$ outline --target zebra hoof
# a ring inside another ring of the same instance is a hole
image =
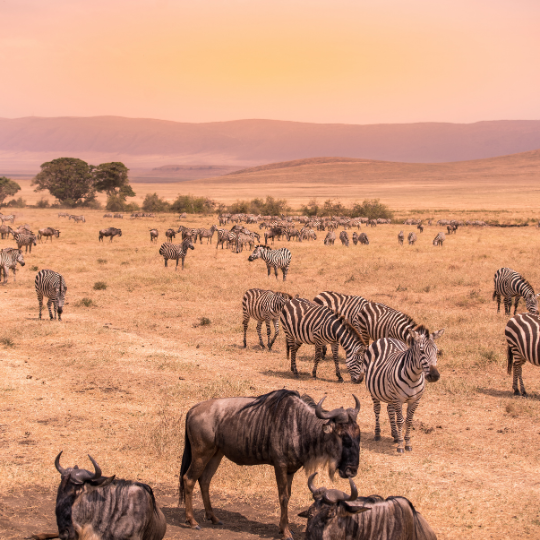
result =
[[[526,391],[523,391],[522,395],[521,393],[522,397],[527,397],[528,395]]]
[[[344,379],[341,377],[338,378],[338,383],[344,383]]]
[[[412,450],[412,446],[405,446],[405,450],[409,452],[413,451]]]
[[[513,392],[514,395],[517,396],[521,396],[521,394],[516,388]]]
[[[395,437],[393,439],[394,444],[395,443],[399,443],[399,438]]]
[[[404,449],[402,448],[397,448],[397,453],[403,454],[404,453]]]
[[[375,435],[374,440],[375,441],[379,441],[381,440],[381,436],[379,435]]]
[[[293,373],[294,378],[299,379],[299,374],[297,373]]]

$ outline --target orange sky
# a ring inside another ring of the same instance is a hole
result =
[[[540,0],[93,0],[0,0],[0,117],[120,115],[197,122],[250,118],[265,118],[318,122],[373,123],[429,121],[470,122],[497,119],[540,119]]]

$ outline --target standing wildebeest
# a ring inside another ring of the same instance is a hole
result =
[[[336,235],[334,231],[329,231],[326,236],[324,241],[324,245],[334,245],[334,243],[336,239]]]
[[[150,229],[150,238],[151,242],[157,243],[157,239],[159,235],[159,234],[158,230],[154,228],[155,229]]]
[[[176,232],[171,228],[170,228],[165,231],[165,235],[168,240],[168,241],[172,243],[173,238],[175,238],[176,234]]]
[[[122,236],[122,230],[114,227],[110,227],[110,228],[100,230],[99,233],[99,241],[103,241],[103,237],[110,237],[110,241],[111,243],[114,237],[115,236]]]
[[[38,234],[37,238],[42,241],[42,237],[48,238],[52,241],[53,236],[59,238],[60,231],[51,227],[45,227],[47,228],[40,229],[38,230]]]
[[[179,259],[183,260],[182,261],[182,271],[184,268],[184,263],[188,248],[189,249],[194,250],[195,249],[192,243],[191,235],[187,237],[187,238],[183,240],[182,244],[178,245],[170,243],[166,243],[162,244],[159,250],[159,254],[164,257],[164,264],[167,268],[169,259],[176,260],[176,264],[175,271],[177,271]]]
[[[358,244],[358,236],[357,232],[353,232],[352,237],[353,244],[356,245]]]
[[[282,389],[261,396],[215,399],[199,403],[190,409],[186,417],[185,444],[180,473],[180,503],[185,499],[186,519],[193,529],[199,526],[194,518],[192,500],[195,483],[199,481],[206,517],[215,524],[220,523],[211,506],[209,490],[211,480],[224,456],[238,465],[273,465],[278,487],[281,515],[279,527],[284,539],[293,540],[288,521],[288,506],[294,474],[303,467],[310,470],[323,463],[327,464],[330,476],[337,470],[342,478],[354,477],[357,473],[359,461],[360,430],[356,421],[360,408],[360,401],[354,396],[356,408],[323,411],[322,405],[324,398],[316,405],[308,395],[301,398],[298,392]]]
[[[36,535],[32,537],[41,540],[56,538],[66,540],[162,540],[166,531],[166,521],[162,512],[157,506],[152,489],[147,484],[102,476],[101,469],[92,457],[88,456],[94,467],[94,472],[76,467],[64,468],[60,465],[61,451],[55,461],[55,467],[61,475],[61,481],[58,489],[56,503],[56,514],[58,533]]]
[[[413,232],[410,232],[408,236],[408,241],[409,245],[414,245],[417,239],[417,235]]]
[[[367,236],[366,234],[362,232],[359,236],[358,238],[360,244],[369,245],[369,241]]]
[[[341,242],[343,246],[349,247],[349,239],[348,234],[346,231],[342,231],[339,236]]]
[[[403,230],[401,230],[398,235],[398,243],[402,246],[403,246],[404,240],[404,234]]]
[[[308,486],[313,495],[314,502],[308,510],[300,513],[300,517],[308,518],[305,540],[436,540],[436,535],[422,515],[416,510],[410,501],[403,497],[390,497],[385,500],[378,496],[358,497],[358,490],[350,477],[349,480],[351,491],[350,495],[336,489],[316,488],[313,484],[315,473],[308,478]]]

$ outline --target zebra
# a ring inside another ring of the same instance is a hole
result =
[[[17,232],[12,229],[8,227],[9,232],[11,233],[19,249],[23,246],[25,246],[25,252],[31,252],[32,245],[36,246],[36,238],[34,234],[30,232]]]
[[[47,306],[51,320],[56,319],[58,314],[58,320],[61,321],[61,317],[63,310],[67,288],[65,280],[61,274],[52,270],[44,269],[36,274],[35,283],[35,288],[39,305],[39,319],[41,320],[42,316],[43,302],[44,295],[48,298]],[[51,310],[51,304],[54,304],[54,318]]]
[[[317,368],[323,352],[323,347],[327,344],[331,344],[336,373],[339,382],[343,382],[339,367],[338,354],[339,344],[343,347],[346,353],[346,364],[353,383],[360,383],[364,378],[364,368],[363,359],[365,348],[355,330],[344,318],[337,315],[327,308],[323,306],[316,305],[304,299],[295,298],[284,305],[280,315],[280,320],[286,336],[287,358],[291,355],[291,370],[296,378],[299,378],[296,362],[296,353],[302,344],[315,345],[315,357],[312,377],[316,380]]]
[[[404,234],[403,230],[401,230],[398,235],[398,243],[402,246],[403,246],[404,240]]]
[[[522,367],[528,360],[532,365],[540,366],[540,320],[538,314],[538,304],[535,296],[535,304],[530,313],[525,313],[516,315],[508,321],[505,330],[505,335],[507,343],[507,373],[510,375],[513,371],[513,382],[512,386],[514,395],[518,395],[527,396],[522,377]]]
[[[167,268],[169,259],[176,260],[176,264],[175,271],[177,271],[179,259],[183,260],[182,261],[182,271],[184,268],[184,263],[188,248],[189,249],[195,249],[192,243],[191,237],[185,238],[180,245],[170,243],[166,243],[162,244],[159,250],[159,254],[164,257],[164,264]]]
[[[60,212],[59,214],[58,212],[58,217],[68,217],[70,220],[70,215],[68,213],[64,212]]]
[[[122,237],[122,230],[114,227],[108,227],[110,228],[100,230],[98,240],[102,242],[104,237],[110,237],[110,242],[112,242],[115,235],[116,236]]]
[[[69,217],[68,215],[69,220],[73,219],[75,223],[84,222],[86,221],[84,216],[82,215],[78,216],[74,215],[70,215]]]
[[[8,280],[8,274],[10,268],[13,273],[13,279],[16,283],[16,267],[18,262],[21,266],[25,266],[24,258],[21,250],[13,248],[5,248],[0,251],[0,279],[2,270],[4,274],[4,280],[3,284],[6,284]]]
[[[213,235],[217,228],[214,224],[208,229],[202,228],[198,229],[198,234],[200,242],[202,245],[202,240],[203,238],[207,238],[207,244],[211,244]]]
[[[103,218],[113,218],[113,214],[111,213],[107,213],[103,215]],[[59,216],[60,218],[60,213]]]
[[[14,223],[15,215],[7,215],[9,216],[2,215],[0,218],[3,221],[1,222],[9,221],[12,223]]]
[[[413,232],[410,232],[408,236],[408,241],[409,245],[414,245],[417,239],[417,235]]]
[[[266,263],[268,272],[268,276],[270,276],[272,267],[274,270],[276,278],[278,278],[278,268],[281,269],[283,276],[283,281],[285,281],[288,272],[292,257],[290,250],[286,248],[281,248],[273,251],[270,247],[263,245],[257,245],[251,255],[248,257],[248,261],[251,262],[261,257]]]
[[[174,237],[175,239],[176,233],[172,228],[170,228],[165,231],[165,235],[171,244]]]
[[[390,338],[384,338],[376,341],[370,346],[365,354],[365,363],[367,367],[366,380],[366,386],[372,397],[375,416],[375,440],[379,441],[381,437],[379,418],[382,402],[388,403],[387,410],[391,427],[391,432],[394,442],[398,442],[397,453],[403,453],[403,435],[402,431],[404,420],[402,408],[404,403],[407,403],[407,413],[405,439],[405,450],[412,451],[410,431],[414,414],[425,388],[425,378],[429,382],[436,382],[440,377],[437,367],[437,348],[435,341],[444,333],[444,329],[427,336],[411,330],[408,348],[402,341]]]
[[[313,229],[307,228],[303,228],[300,232],[300,239],[309,241],[312,240],[317,240],[317,236],[315,231]]]
[[[10,227],[6,225],[2,225],[1,227],[0,225],[0,235],[2,239],[5,239],[6,235],[8,238],[10,233],[9,230]]]
[[[371,219],[368,221],[368,225],[370,225],[372,227],[376,227],[377,225],[377,220],[375,219]]]
[[[369,245],[369,241],[367,236],[366,234],[362,232],[359,236],[358,239],[360,244]]]
[[[358,241],[358,236],[357,232],[353,232],[352,237],[353,244],[356,246],[357,245],[359,240]]]
[[[348,295],[330,291],[325,291],[315,296],[313,303],[326,307],[338,315],[345,318],[349,323],[354,326],[353,323],[368,303],[368,300],[360,296]]]
[[[113,218],[122,219],[123,219],[123,214],[117,213],[115,214],[114,214]]]
[[[336,239],[336,235],[334,231],[329,231],[326,236],[324,241],[324,245],[334,245],[334,243]]]
[[[243,347],[247,347],[246,335],[250,318],[253,318],[258,322],[256,327],[261,347],[265,349],[261,333],[263,320],[266,324],[268,344],[268,349],[270,351],[279,333],[279,319],[280,313],[285,303],[293,298],[288,293],[254,288],[246,291],[244,294],[242,303],[244,336]],[[273,322],[275,331],[273,339],[271,339],[271,332],[270,323]]]
[[[439,246],[443,247],[443,244],[445,240],[445,236],[444,232],[439,232],[436,236],[433,241],[433,245],[435,246]]]
[[[505,315],[510,315],[511,312],[512,298],[515,297],[515,302],[514,317],[516,314],[520,297],[524,298],[526,302],[526,307],[528,311],[534,310],[536,305],[536,296],[533,287],[517,272],[509,268],[499,268],[494,275],[494,290],[492,300],[497,300],[497,313],[500,313],[501,296],[504,296]]]
[[[37,238],[42,241],[42,237],[49,238],[50,238],[52,244],[52,240],[53,236],[57,238],[59,238],[60,231],[51,227],[45,227],[47,228],[40,229],[38,230],[38,234]]]
[[[339,236],[341,242],[343,246],[349,247],[349,237],[347,232],[346,231],[342,231]]]
[[[151,242],[156,243],[157,243],[157,239],[159,235],[159,234],[158,230],[154,228],[155,229],[150,229],[150,238]]]
[[[228,236],[228,232],[226,229],[218,228],[217,231],[217,239],[216,248],[217,250],[220,244],[221,244],[223,250],[224,248],[224,243],[227,242]]]

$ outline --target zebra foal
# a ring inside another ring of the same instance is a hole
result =
[[[412,451],[411,438],[411,431],[413,416],[425,389],[425,379],[429,382],[436,382],[440,377],[437,367],[437,347],[434,342],[444,333],[443,329],[428,336],[411,331],[409,348],[401,341],[390,338],[384,338],[374,342],[368,349],[365,355],[365,362],[367,367],[366,380],[366,386],[372,397],[375,416],[375,441],[381,440],[381,431],[379,419],[381,408],[381,402],[387,403],[387,410],[391,427],[391,432],[394,442],[398,442],[397,453],[404,453],[403,444],[405,438],[405,450]],[[404,439],[402,430],[405,420],[403,416],[403,406],[407,402],[407,410],[406,429]]]
[[[51,320],[58,318],[60,322],[65,300],[65,296],[67,289],[66,283],[62,275],[52,270],[45,269],[38,272],[35,279],[35,288],[39,305],[39,319],[42,319],[43,299],[44,296],[48,298],[47,306]],[[54,307],[54,318],[51,309],[51,303]]]
[[[269,247],[264,245],[257,245],[251,255],[248,257],[248,261],[251,262],[259,258],[263,259],[267,266],[268,276],[270,276],[272,267],[274,270],[276,278],[278,278],[278,268],[281,269],[283,276],[283,281],[285,281],[288,272],[292,257],[290,250],[286,248],[281,248],[277,250],[273,250]]]
[[[279,333],[279,319],[280,313],[285,303],[292,299],[292,296],[284,292],[277,292],[255,288],[247,290],[244,294],[242,302],[244,338],[243,343],[244,348],[248,347],[246,338],[248,326],[250,318],[256,319],[257,323],[256,327],[261,347],[265,348],[261,333],[263,321],[266,325],[268,344],[268,349],[270,351]],[[274,325],[275,330],[273,339],[271,339],[271,321]]]
[[[497,301],[497,313],[500,313],[501,296],[504,297],[505,315],[511,315],[512,298],[515,297],[514,317],[516,314],[520,297],[525,298],[527,310],[534,312],[537,306],[535,293],[533,287],[521,275],[510,268],[499,268],[494,275],[494,290],[492,299]]]

